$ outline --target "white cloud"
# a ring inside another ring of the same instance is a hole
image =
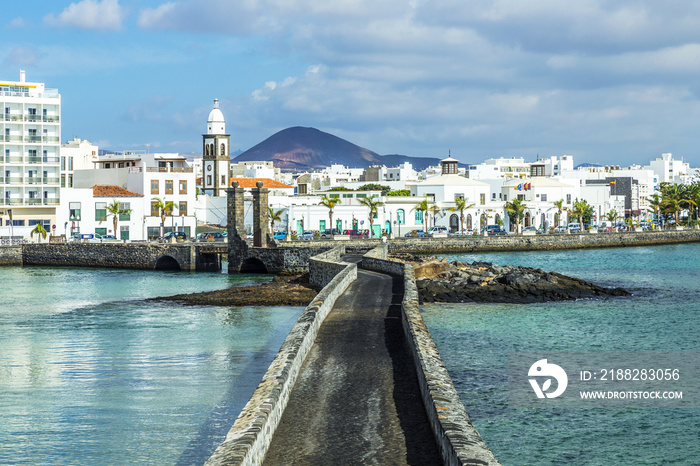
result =
[[[17,17],[10,21],[8,25],[9,28],[20,28],[25,26],[25,22],[23,18],[21,17]]]
[[[83,0],[76,3],[72,3],[60,13],[56,16],[52,13],[44,17],[44,23],[52,26],[71,27],[81,29],[101,31],[117,31],[121,29],[122,23],[126,16],[126,10],[118,4],[118,0]]]

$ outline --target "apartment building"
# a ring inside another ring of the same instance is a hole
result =
[[[56,209],[60,202],[60,175],[61,97],[57,89],[46,88],[44,83],[26,82],[24,70],[20,70],[20,81],[0,81],[0,107],[2,114],[0,133],[0,221],[0,236],[9,236],[11,229],[14,236],[29,236],[29,232],[40,222],[49,232],[56,220]]]

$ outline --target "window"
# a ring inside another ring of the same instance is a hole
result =
[[[220,150],[221,155],[225,155],[225,144],[222,143],[221,146],[221,152]]]
[[[342,197],[345,198],[353,198],[353,194],[343,194]]]
[[[571,204],[571,194],[567,194],[566,197],[567,201],[566,199],[566,204]]]
[[[130,203],[128,202],[124,202],[120,203],[120,210],[125,211],[129,211],[131,210]],[[119,215],[119,220],[122,221],[130,221],[130,212],[128,213],[124,213]]]
[[[397,220],[399,224],[405,224],[405,211],[402,209],[398,209],[397,212]]]
[[[100,221],[106,216],[107,212],[106,208],[107,204],[106,202],[96,202],[95,205],[95,220],[99,222]]]
[[[305,184],[299,184],[298,186],[298,190],[297,190],[299,195],[303,195],[307,194],[307,185]]]
[[[211,175],[207,175],[207,183],[206,181],[207,186],[211,186],[212,184],[212,177]]]
[[[329,198],[337,198],[335,199],[339,198],[339,194],[331,194],[330,193]]]
[[[159,194],[159,181],[157,180],[151,180],[151,194]]]
[[[120,240],[128,240],[129,238],[129,227],[127,226],[120,226],[119,237]]]
[[[63,171],[65,171],[66,163],[65,157],[61,157],[61,159],[60,164],[61,162],[60,169]]]
[[[101,227],[103,228],[95,228],[95,233],[99,235],[103,236],[107,234],[107,228],[105,227]]]
[[[155,216],[155,217],[159,216],[159,209],[157,206],[157,201],[151,201],[151,216]]]
[[[508,197],[507,194],[504,194],[503,197],[503,201],[506,202],[508,201]]]
[[[187,210],[187,202],[183,202],[185,201],[181,202],[180,201],[178,208],[179,215],[184,216],[188,215]]]
[[[547,195],[542,193],[540,197],[541,201],[546,202],[547,200]]]
[[[68,170],[71,171],[73,170],[73,157],[68,157]]]
[[[480,203],[481,205],[485,205],[486,201],[486,195],[485,193],[481,193],[480,196]]]
[[[221,184],[222,186],[226,186],[226,184],[225,175],[222,175],[221,178]]]
[[[69,220],[74,221],[80,221],[81,219],[81,203],[79,202],[70,202],[69,205]]]
[[[464,194],[462,193],[455,193],[454,198],[455,200],[460,199],[464,199]]]
[[[66,187],[66,181],[65,174],[61,174],[61,178],[60,185],[63,189],[64,188]]]
[[[517,199],[523,201],[521,200],[525,200],[525,195],[523,194],[518,194],[517,197]]]
[[[496,198],[496,193],[492,193],[492,200],[495,200]]]
[[[147,230],[147,235],[149,240],[153,240],[158,238],[159,236],[160,238],[160,227],[148,227]]]
[[[319,223],[319,229],[320,231],[324,231],[326,228],[326,221],[324,220],[320,220]]]
[[[418,223],[422,223],[423,221],[423,211],[417,210],[415,212],[415,222]]]
[[[180,180],[179,183],[179,194],[187,194],[187,181],[185,180]]]
[[[173,180],[165,180],[165,194],[173,194]]]

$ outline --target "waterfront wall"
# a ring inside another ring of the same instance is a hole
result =
[[[396,238],[388,240],[388,252],[402,252],[418,254],[459,253],[506,251],[559,250],[592,248],[645,246],[693,242],[700,242],[700,230],[696,229],[630,232],[533,235],[529,236],[518,235],[453,237],[435,238],[430,237],[418,238]],[[378,239],[348,240],[343,241],[348,252],[354,249],[359,251],[372,249],[382,243]],[[339,242],[331,240],[314,240],[310,241],[279,242],[286,246],[303,247],[313,245],[319,247],[323,245],[330,247]]]
[[[23,244],[23,265],[96,267],[142,269],[151,270],[158,268],[178,268],[184,270],[196,270],[197,260],[196,247],[164,244],[84,243],[45,243],[41,244]]]
[[[380,247],[363,257],[362,268],[404,277],[404,298],[402,302],[402,323],[405,337],[412,354],[418,376],[421,394],[426,412],[444,463],[448,465],[465,465],[469,464],[490,465],[500,465],[473,426],[457,393],[419,310],[418,295],[412,266],[398,262],[386,260],[386,248]]]
[[[321,325],[337,299],[357,277],[357,264],[346,264],[343,268],[319,293],[303,312],[293,327],[253,395],[240,414],[223,442],[205,464],[210,465],[248,465],[261,464],[268,449],[274,433],[281,418],[302,365],[312,346]]]
[[[23,265],[22,249],[22,245],[4,245],[0,247],[0,266],[19,266]]]

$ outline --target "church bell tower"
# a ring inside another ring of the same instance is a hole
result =
[[[209,115],[207,123],[207,132],[203,136],[203,163],[202,186],[204,194],[212,196],[226,196],[226,190],[228,186],[230,178],[230,135],[226,134],[225,125],[225,120],[223,114],[219,108],[219,101],[215,98],[214,106]]]

